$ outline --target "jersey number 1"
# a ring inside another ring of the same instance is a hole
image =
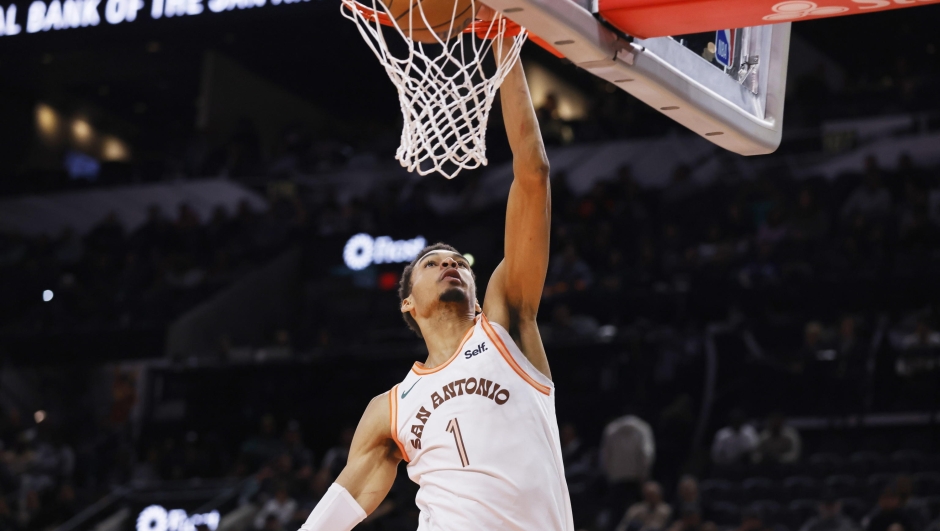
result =
[[[461,462],[463,467],[468,467],[469,462],[458,422],[456,418],[454,418],[449,421],[445,431],[453,433]]]

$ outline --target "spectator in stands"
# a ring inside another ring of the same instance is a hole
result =
[[[912,333],[903,336],[899,345],[902,350],[909,351],[935,350],[940,348],[940,333],[931,328],[928,315],[922,314],[917,319],[915,329]]]
[[[741,512],[741,523],[735,531],[769,531],[769,526],[766,525],[764,516],[760,510],[754,507],[748,507]]]
[[[145,483],[159,480],[160,466],[160,456],[159,449],[156,444],[151,444],[146,451],[146,457],[135,464],[132,470],[131,479],[133,482]]]
[[[80,261],[85,251],[82,239],[78,237],[72,227],[66,227],[61,233],[56,244],[55,256],[57,261],[65,265],[75,265]]]
[[[932,223],[937,226],[940,226],[940,183],[935,179],[933,183],[931,183],[932,186],[928,193],[928,206],[927,204],[928,215]]]
[[[674,168],[670,183],[662,190],[662,200],[666,209],[671,213],[677,213],[680,206],[689,198],[693,195],[698,186],[692,181],[692,170],[687,164],[679,164]]]
[[[928,193],[922,185],[913,177],[908,177],[905,182],[904,191],[904,197],[897,209],[897,221],[901,244],[910,251],[924,251],[936,246],[937,235],[935,226],[931,223],[929,209],[929,198]]]
[[[739,281],[743,287],[747,288],[774,285],[778,284],[781,279],[781,270],[779,265],[775,246],[769,242],[762,242],[756,246],[755,251],[751,253],[750,259],[744,264],[739,273]]]
[[[679,483],[676,489],[676,501],[672,505],[672,514],[676,516],[676,520],[669,529],[669,531],[701,531],[703,523],[702,520],[702,499],[699,494],[698,481],[694,476],[686,474],[679,479]]]
[[[648,207],[643,203],[640,188],[633,176],[631,166],[624,165],[618,168],[616,184],[613,184],[612,195],[615,200],[614,212],[615,216],[615,225],[628,229],[634,229],[639,225],[645,223],[649,217]]]
[[[646,421],[628,411],[627,414],[608,423],[604,430],[601,445],[601,466],[608,482],[609,492],[613,498],[627,504],[636,500],[641,485],[649,478],[655,457],[655,444],[652,429]]]
[[[812,369],[819,360],[821,351],[826,350],[826,345],[824,341],[824,329],[822,323],[813,319],[805,324],[804,331],[803,345],[795,359],[790,360],[791,363],[790,368],[795,372],[801,373],[809,367]]]
[[[804,187],[800,192],[796,207],[790,215],[788,236],[794,240],[801,243],[815,242],[825,237],[829,227],[829,222],[825,213],[819,206],[812,191],[809,187]]]
[[[299,421],[293,420],[289,421],[283,437],[285,449],[291,459],[294,468],[298,470],[298,473],[302,479],[307,479],[312,474],[313,460],[314,457],[312,452],[303,442]]]
[[[282,484],[287,486],[290,492],[294,492],[297,482],[302,482],[302,478],[296,478],[294,471],[294,464],[290,453],[285,451],[278,455],[269,466],[272,470],[273,474],[273,482],[269,482],[269,490],[270,487]]]
[[[661,487],[656,481],[648,481],[643,486],[643,500],[630,507],[616,528],[616,531],[653,531],[664,530],[671,520],[672,510],[669,505],[663,501]]]
[[[757,238],[758,243],[765,244],[776,244],[783,240],[788,234],[788,226],[785,222],[785,215],[783,209],[779,205],[773,207],[768,213],[767,217],[758,229]]]
[[[891,531],[891,527],[895,524],[899,524],[904,531],[919,531],[909,516],[904,513],[901,496],[896,483],[891,483],[882,491],[875,509],[863,519],[862,524],[865,531]]]
[[[764,430],[760,433],[758,445],[753,454],[754,462],[785,463],[793,463],[799,460],[801,453],[801,439],[797,430],[786,423],[784,416],[780,413],[775,413],[769,416]]]
[[[852,220],[857,216],[870,220],[879,220],[887,218],[891,212],[892,206],[892,200],[889,190],[881,183],[881,173],[874,158],[869,158],[866,162],[866,171],[863,184],[856,188],[847,199],[842,208],[841,214],[844,219]]]
[[[743,206],[739,203],[732,203],[727,209],[722,225],[722,233],[726,235],[736,244],[748,238],[752,231],[752,226],[750,221],[744,212]]]
[[[701,517],[702,504],[699,491],[698,481],[693,475],[685,475],[680,478],[677,487],[677,497],[673,507],[673,514],[682,516],[685,512],[693,509],[697,512],[699,517]]]
[[[172,228],[159,205],[153,204],[148,207],[147,218],[145,222],[135,230],[131,237],[131,245],[137,252],[145,255],[149,253],[151,249],[156,248],[163,247],[167,240]]]
[[[17,522],[10,505],[7,499],[4,495],[0,494],[0,530],[7,531],[17,530],[18,526]]]
[[[36,529],[40,529],[43,523],[42,520],[42,502],[39,491],[33,490],[29,490],[21,495],[20,506],[17,512],[17,518],[20,528],[29,530]]]
[[[699,265],[707,265],[716,262],[724,262],[728,260],[731,255],[732,249],[724,239],[719,224],[716,222],[710,224],[706,232],[705,239],[696,246],[691,249]]]
[[[560,441],[566,481],[570,496],[576,527],[589,522],[589,515],[596,496],[592,488],[595,483],[594,464],[595,452],[583,442],[578,433],[577,428],[573,423],[568,422],[561,425],[560,430]]]
[[[571,134],[570,128],[560,119],[558,99],[555,94],[551,93],[546,95],[545,99],[541,106],[536,110],[536,114],[546,145],[560,145],[570,140]]]
[[[593,275],[591,269],[580,257],[574,245],[568,244],[560,255],[553,257],[547,277],[545,291],[546,296],[558,295],[570,292],[581,292],[590,287],[593,281]]]
[[[265,519],[263,525],[260,529],[264,531],[284,531],[284,527],[275,515],[269,513]]]
[[[611,249],[599,264],[598,273],[598,287],[608,293],[614,294],[620,291],[625,284],[630,271],[624,261],[624,253],[618,249]]]
[[[241,450],[244,455],[249,459],[251,467],[255,468],[264,463],[270,462],[283,451],[283,445],[280,439],[276,435],[276,425],[274,417],[269,414],[265,414],[261,419],[259,423],[259,432],[243,444]]]
[[[325,454],[321,467],[320,473],[326,475],[330,480],[330,482],[334,481],[345,466],[348,458],[349,451],[355,430],[352,426],[345,426],[341,431],[337,445],[330,448]]]
[[[35,529],[46,529],[64,523],[77,513],[75,494],[73,487],[68,483],[64,483],[56,490],[54,494],[48,492],[45,497],[47,501],[42,502],[41,509],[31,524]],[[0,530],[4,529],[0,523]]]
[[[839,367],[837,372],[839,376],[844,376],[849,369],[849,365],[859,363],[864,353],[864,349],[857,333],[858,326],[858,322],[856,318],[850,315],[844,315],[840,321],[837,344]]]
[[[605,226],[611,215],[615,207],[615,203],[608,189],[607,183],[603,182],[596,182],[589,193],[578,203],[576,212],[578,217],[581,221],[597,223],[597,231],[594,236],[602,235],[606,232],[609,237],[609,226]]]
[[[112,211],[107,214],[105,218],[88,233],[85,237],[85,243],[88,249],[102,253],[115,254],[119,254],[123,251],[125,240],[125,231],[123,226],[116,213]]]
[[[857,524],[847,517],[842,514],[842,506],[838,499],[831,493],[827,492],[823,497],[818,506],[819,514],[807,521],[800,529],[800,531],[856,531],[858,528]]]
[[[655,474],[669,482],[681,472],[689,454],[689,442],[694,435],[696,416],[693,399],[688,393],[683,392],[676,395],[671,402],[661,410],[655,432],[659,442],[657,446],[658,464]],[[670,331],[665,334],[665,340],[678,342],[670,345],[666,341],[662,342],[659,356],[666,357],[667,353],[677,361],[673,369],[675,381],[681,380],[679,373],[681,363],[688,361],[694,351],[690,347],[698,348],[693,342],[698,338],[687,336],[683,337]]]
[[[666,223],[663,227],[662,232],[662,236],[659,242],[660,262],[663,273],[672,277],[681,270],[685,263],[687,256],[687,247],[683,238],[683,233],[677,223]]]
[[[896,371],[900,376],[910,377],[929,374],[934,369],[937,356],[940,351],[940,333],[933,330],[930,324],[929,315],[922,313],[916,316],[916,323],[912,332],[896,332],[894,342],[900,354],[896,362]],[[934,382],[930,380],[929,385],[934,386]],[[922,384],[929,382],[918,382]]]
[[[549,325],[540,327],[544,340],[548,343],[561,343],[587,339],[592,339],[596,336],[599,326],[594,318],[585,314],[572,314],[570,307],[563,303],[557,303],[552,310],[552,320]]]
[[[678,510],[674,510],[673,513],[677,518],[668,529],[670,531],[716,531],[717,528],[713,522],[703,522],[700,505],[692,504],[680,505]]]
[[[568,479],[569,483],[575,478],[582,478],[590,473],[592,468],[592,450],[583,442],[579,436],[577,428],[573,423],[564,423],[560,429],[560,439],[562,455],[566,478]]]
[[[907,516],[915,530],[921,530],[927,527],[931,518],[930,509],[926,499],[914,497],[914,482],[912,477],[908,475],[899,475],[895,481],[901,501],[902,512]]]
[[[724,465],[739,464],[749,457],[756,448],[758,443],[758,436],[754,428],[750,425],[745,423],[745,415],[742,409],[734,409],[729,416],[729,425],[719,430],[716,434],[712,445],[711,454],[712,460],[715,464]]]
[[[289,496],[287,484],[279,483],[275,491],[275,495],[265,503],[255,518],[254,525],[256,529],[268,531],[270,528],[269,518],[274,517],[280,525],[274,529],[279,529],[287,524],[292,520],[297,509],[297,502]]]

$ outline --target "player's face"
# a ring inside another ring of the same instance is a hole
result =
[[[476,304],[475,295],[475,284],[468,261],[460,254],[443,250],[435,252],[430,252],[419,260],[412,272],[412,292],[410,297],[415,305],[433,304],[437,302],[450,303],[464,303],[471,307]]]

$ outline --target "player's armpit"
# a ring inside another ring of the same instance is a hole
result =
[[[505,260],[499,264],[491,277],[484,300],[483,311],[489,321],[497,323],[509,332],[513,340],[532,365],[541,373],[551,381],[552,377],[546,353],[540,336],[536,319],[536,312],[544,278],[538,280],[539,292],[530,296],[535,298],[528,303],[523,302],[525,295],[520,292],[513,292],[508,284],[511,277],[508,272],[507,261]],[[523,312],[518,309],[524,306],[529,309]]]
[[[336,482],[347,490],[367,514],[371,514],[382,502],[390,490],[395,479],[398,465],[402,457],[392,438],[389,415],[388,392],[372,399],[366,409],[357,427],[351,446],[347,463]]]

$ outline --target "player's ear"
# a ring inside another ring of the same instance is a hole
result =
[[[411,295],[403,300],[402,300],[400,309],[402,313],[409,313],[414,307],[413,295],[412,297]]]

